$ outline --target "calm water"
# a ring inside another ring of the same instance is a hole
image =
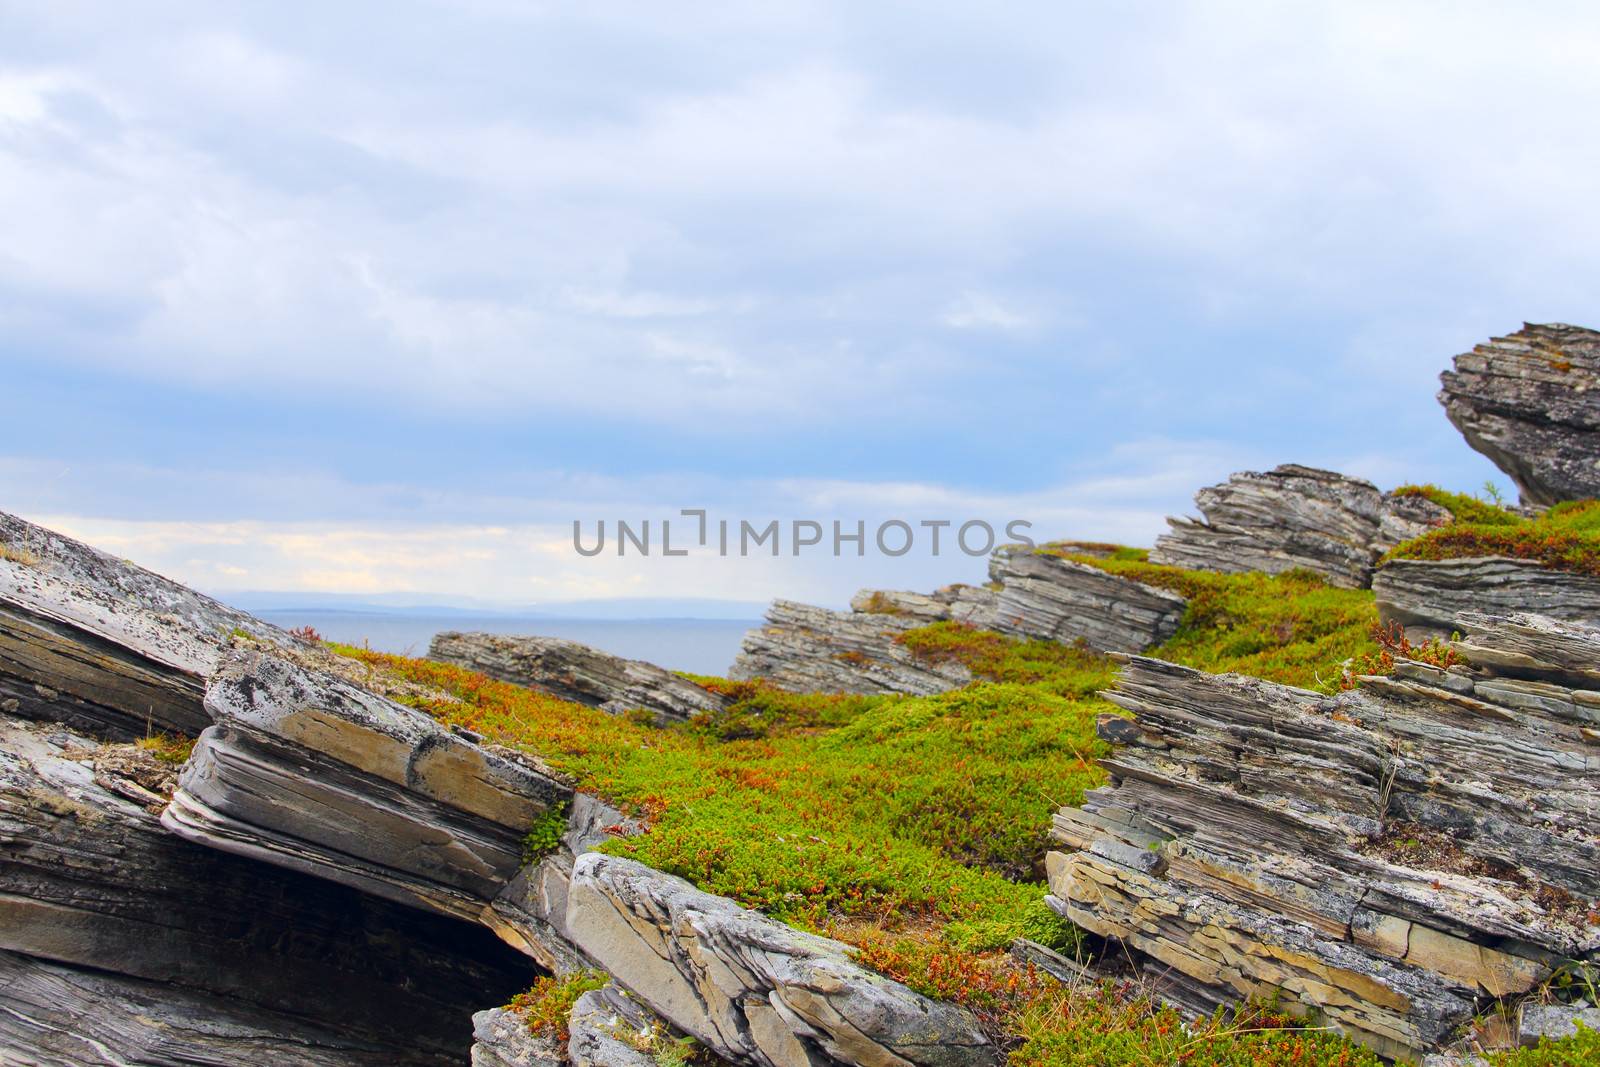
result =
[[[737,654],[744,633],[760,624],[759,620],[741,621],[686,619],[603,620],[573,620],[456,614],[438,616],[311,610],[263,610],[254,614],[287,629],[311,625],[326,639],[357,645],[365,643],[377,651],[423,656],[434,634],[448,630],[559,637],[580,642],[620,656],[649,661],[670,669],[702,674],[725,675]]]

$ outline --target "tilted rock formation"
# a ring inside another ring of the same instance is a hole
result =
[[[1600,496],[1600,332],[1562,324],[1525,324],[1521,331],[1478,345],[1470,352],[1454,357],[1453,370],[1442,373],[1440,399],[1448,416],[1470,444],[1509,475],[1520,490],[1523,504],[1545,505]]]
[[[647,662],[622,658],[572,641],[548,637],[441,632],[430,643],[429,658],[474,670],[493,678],[544,691],[561,698],[619,714],[634,710],[650,711],[661,722],[685,721],[696,714],[723,709],[727,699],[656,665]]]
[[[1134,741],[1104,761],[1113,782],[1057,815],[1052,836],[1073,851],[1050,854],[1052,906],[1093,933],[1114,938],[1183,979],[1184,992],[1196,1008],[1275,992],[1388,1055],[1413,1058],[1439,1044],[1476,1011],[1478,997],[1514,995],[1532,989],[1565,960],[1600,957],[1600,932],[1583,918],[1600,894],[1600,736],[1589,726],[1600,703],[1600,633],[1531,616],[1462,615],[1455,624],[1471,635],[1462,647],[1476,665],[1446,670],[1403,661],[1393,677],[1364,679],[1361,690],[1331,697],[1239,676],[1213,676],[1154,660],[1132,658],[1110,699],[1137,715]]]
[[[1223,484],[1200,489],[1194,501],[1205,519],[1169,518],[1170,532],[1160,537],[1149,557],[1151,562],[1185,568],[1230,573],[1258,571],[1273,574],[1300,567],[1322,574],[1333,584],[1355,588],[1366,587],[1377,559],[1388,549],[1451,519],[1448,510],[1419,496],[1381,493],[1372,483],[1323,470],[1286,463],[1266,473],[1246,472],[1234,474]]]
[[[474,920],[521,868],[522,840],[539,815],[570,800],[571,791],[519,761],[492,753],[444,728],[427,715],[274,656],[235,652],[212,676],[204,702],[217,724],[203,731],[162,820],[170,830],[199,843],[336,881],[378,896]]]
[[[981,629],[992,629],[998,597],[997,590],[957,583],[943,587],[930,594],[902,591],[862,589],[851,599],[851,607],[854,612],[897,615],[915,619],[924,624],[945,621],[955,621]]]
[[[1546,568],[1538,562],[1501,557],[1475,557],[1440,560],[1393,559],[1382,564],[1374,574],[1372,585],[1381,618],[1402,624],[1411,639],[1450,635],[1456,614],[1467,610],[1501,614],[1524,610],[1558,619],[1600,626],[1600,579]]]
[[[158,730],[193,736],[210,723],[201,706],[204,683],[236,630],[268,643],[291,644],[288,634],[165,578],[66,537],[0,511],[0,582],[0,712],[63,722],[98,735],[130,739]]]
[[[995,612],[994,629],[1015,636],[1084,643],[1094,650],[1136,652],[1164,641],[1176,631],[1187,602],[1180,595],[1054,555],[1021,548],[1002,548],[991,557],[990,576],[1001,584]]]
[[[566,1067],[567,1061],[560,1043],[550,1034],[533,1034],[524,1016],[507,1008],[491,1008],[473,1015],[473,1044],[470,1051],[470,1067]]]
[[[143,785],[109,780],[118,764],[99,758],[99,743],[52,726],[0,716],[0,1049],[27,1050],[30,1063],[235,1063],[440,1065],[458,1063],[469,1038],[468,1016],[474,1009],[527,987],[535,969],[485,930],[414,911],[326,882],[194,845],[166,832],[147,804]]]
[[[641,829],[639,823],[589,794],[576,793],[568,813],[568,827],[557,850],[523,867],[496,897],[480,918],[506,941],[536,959],[542,966],[558,974],[594,965],[575,944],[566,923],[568,889],[576,858],[615,837],[632,835]]]
[[[767,611],[767,625],[746,634],[741,652],[729,674],[734,679],[762,678],[783,689],[800,692],[932,694],[960,687],[972,681],[970,671],[959,662],[924,662],[895,638],[930,621],[916,615],[869,612],[839,612],[779,599]]]
[[[568,922],[581,946],[624,986],[663,1018],[735,1063],[775,1067],[819,1067],[827,1063],[969,1067],[1000,1063],[1002,1058],[963,1008],[930,1000],[853,962],[845,945],[793,928],[692,887],[689,883],[623,858],[591,853],[578,859],[570,891]]]

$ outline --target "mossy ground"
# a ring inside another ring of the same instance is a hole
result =
[[[1135,1064],[1250,1064],[1367,1065],[1379,1062],[1358,1046],[1258,1008],[1185,1031],[1176,1015],[1129,987],[1070,988],[1013,963],[1003,949],[1022,934],[1072,952],[1076,934],[1039,914],[1041,866],[1050,814],[1102,782],[1094,720],[1113,707],[1096,695],[1114,681],[1115,667],[1105,656],[1051,642],[1020,641],[951,622],[911,630],[901,640],[920,657],[961,661],[978,680],[963,689],[931,697],[794,695],[758,683],[695,679],[736,698],[727,712],[668,729],[590,709],[447,665],[342,647],[386,674],[448,693],[456,700],[413,699],[434,716],[519,748],[646,821],[647,832],[605,846],[795,924],[857,944],[862,961],[920,990],[973,1007],[1023,1067]],[[1191,602],[1176,636],[1152,654],[1210,671],[1234,671],[1327,692],[1344,683],[1347,662],[1379,655],[1371,593],[1332,588],[1310,573],[1219,575],[1151,565],[1139,549],[1083,554],[1079,545],[1041,548],[1184,594]]]
[[[1551,569],[1600,578],[1600,501],[1582,501],[1559,504],[1532,519],[1465,497],[1421,487],[1416,491],[1452,509],[1455,521],[1393,548],[1385,558],[1434,560],[1486,556],[1504,556],[1537,562]]]

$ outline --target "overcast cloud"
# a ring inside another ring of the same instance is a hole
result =
[[[586,568],[550,546],[572,520],[706,504],[759,519],[830,508],[849,520],[902,508],[1030,518],[1048,534],[1150,540],[1199,485],[1237,469],[1295,461],[1470,490],[1497,473],[1463,446],[1432,398],[1450,355],[1529,320],[1598,324],[1600,17],[1589,4],[1035,4],[988,10],[888,4],[715,5],[76,3],[0,3],[0,353],[7,410],[0,442],[0,506],[130,546],[129,554],[213,589],[422,590],[480,596],[845,596],[871,569],[721,561]],[[921,559],[886,569],[910,583],[972,577]]]

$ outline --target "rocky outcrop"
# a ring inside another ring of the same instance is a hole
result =
[[[536,971],[527,961],[484,930],[381,901],[334,884],[197,846],[167,833],[149,807],[151,776],[120,782],[129,761],[104,758],[101,743],[51,726],[0,716],[0,1048],[28,1052],[23,1062],[86,1064],[115,1063],[457,1064],[469,1038],[468,1016],[476,1008],[525,988]]]
[[[1402,624],[1412,639],[1450,635],[1456,614],[1467,610],[1501,614],[1526,611],[1564,620],[1600,626],[1600,579],[1546,568],[1538,562],[1502,557],[1478,557],[1440,560],[1392,559],[1380,565],[1371,582],[1381,618]]]
[[[568,922],[580,944],[620,983],[663,1018],[735,1063],[772,1067],[818,1067],[827,1063],[969,1067],[1000,1063],[1002,1058],[964,1010],[928,999],[853,962],[847,946],[793,928],[692,887],[689,883],[623,858],[592,853],[577,860],[569,900]]]
[[[568,1057],[573,1067],[659,1067],[659,1061],[649,1048],[653,1044],[672,1040],[661,1022],[635,999],[613,986],[584,993],[574,1005],[569,1021]]]
[[[1444,1040],[1475,1011],[1479,996],[1513,996],[1533,988],[1565,960],[1597,957],[1600,934],[1584,917],[1600,894],[1600,736],[1585,724],[1600,705],[1600,633],[1531,616],[1462,615],[1455,625],[1471,635],[1462,647],[1476,665],[1445,670],[1403,661],[1393,677],[1365,679],[1360,690],[1332,697],[1238,676],[1213,676],[1154,660],[1131,658],[1111,699],[1136,715],[1137,734],[1117,731],[1129,743],[1103,762],[1113,782],[1055,818],[1053,837],[1067,849],[1048,858],[1052,905],[1088,931],[1117,940],[1160,969],[1181,975],[1194,1007],[1275,993],[1388,1055],[1415,1058]]]
[[[779,688],[799,692],[932,694],[963,686],[971,681],[970,670],[956,662],[925,662],[895,638],[930,621],[917,615],[879,612],[839,612],[779,599],[768,609],[766,626],[749,632],[729,676],[735,679],[763,678]]]
[[[292,645],[292,639],[282,631],[147,570],[0,511],[0,599],[0,712],[57,721],[103,736],[131,739],[159,730],[193,737],[210,722],[202,707],[203,684],[236,632],[268,644]]]
[[[1470,444],[1509,475],[1520,490],[1523,504],[1542,505],[1600,496],[1600,332],[1562,324],[1525,324],[1521,331],[1478,345],[1470,352],[1454,357],[1453,370],[1442,373],[1440,398],[1448,417]]]
[[[638,710],[650,712],[660,722],[680,722],[700,714],[724,709],[727,699],[654,664],[622,658],[572,641],[552,637],[508,636],[483,633],[441,632],[430,643],[429,658],[474,670],[490,677],[550,693],[555,696],[617,714]]]
[[[476,919],[522,867],[522,842],[537,817],[569,801],[571,790],[515,759],[493,753],[443,727],[423,713],[269,654],[236,652],[215,671],[206,691],[205,706],[217,724],[203,731],[162,820],[171,831],[198,843],[335,881],[381,897],[459,917]]]
[[[952,583],[930,594],[902,591],[862,589],[850,601],[852,610],[859,613],[887,614],[916,619],[923,624],[945,621],[959,622],[981,629],[992,629],[998,598],[997,589]]]
[[[1153,563],[1226,573],[1257,571],[1273,574],[1296,568],[1310,569],[1337,585],[1355,588],[1366,587],[1378,558],[1389,548],[1450,520],[1449,511],[1421,496],[1381,493],[1373,484],[1329,471],[1289,464],[1264,473],[1244,472],[1232,475],[1226,483],[1201,489],[1194,500],[1205,519],[1169,518],[1170,531],[1159,538],[1149,557]]]
[[[531,1031],[524,1016],[507,1008],[492,1008],[473,1015],[473,1044],[470,1051],[470,1067],[566,1067],[567,1061],[560,1043],[550,1034],[536,1034]]]
[[[990,576],[1001,585],[995,611],[994,629],[1013,636],[1082,643],[1098,651],[1140,651],[1166,640],[1176,631],[1187,603],[1181,595],[1107,572],[1087,564],[1031,549],[1002,548],[991,557]]]

